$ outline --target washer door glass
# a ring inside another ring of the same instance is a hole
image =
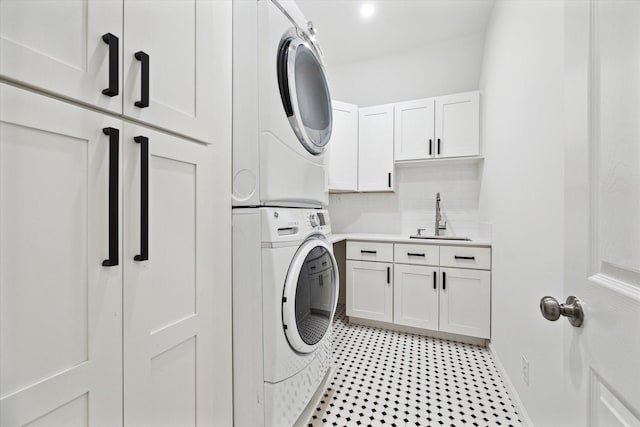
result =
[[[311,153],[315,155],[322,153],[329,142],[332,129],[332,114],[331,99],[323,65],[314,49],[308,45],[305,41],[290,32],[282,39],[278,55],[278,80],[283,107],[293,129],[303,146]]]
[[[325,336],[330,328],[335,312],[338,294],[338,272],[334,256],[325,241],[318,239],[310,239],[300,247],[290,267],[289,272],[285,285],[283,300],[283,320],[285,333],[290,344],[296,351],[305,353],[312,351]]]

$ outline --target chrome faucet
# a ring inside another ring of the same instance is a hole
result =
[[[436,208],[434,234],[436,236],[440,236],[440,230],[446,230],[446,220],[442,225],[442,218],[440,204],[441,199],[440,198],[440,194],[438,191],[436,198]]]

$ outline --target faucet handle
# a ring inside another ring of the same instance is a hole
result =
[[[424,228],[418,228],[417,231],[417,236],[421,236],[422,235],[421,233],[422,231],[426,231],[426,229]]]

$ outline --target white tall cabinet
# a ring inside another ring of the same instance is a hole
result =
[[[0,353],[0,425],[9,427],[26,425],[36,420],[42,425],[79,425],[102,426],[119,425],[122,421],[122,265],[102,267],[103,260],[109,257],[109,137],[103,133],[103,127],[122,128],[120,120],[1,84],[0,92]],[[117,239],[121,238],[121,230],[117,228]]]
[[[333,192],[358,191],[358,106],[351,104],[336,101],[332,101],[333,127],[329,149],[329,190]]]
[[[0,73],[3,77],[59,95],[117,113],[122,112],[121,67],[115,68],[119,92],[110,96],[103,94],[103,90],[110,88],[110,64],[121,64],[121,55],[123,28],[122,0],[51,1],[41,0],[26,1],[14,0],[0,0]],[[111,44],[107,44],[102,37],[111,34]]]
[[[394,109],[392,104],[378,106],[359,109],[359,123],[358,185],[359,191],[393,191],[394,178],[393,143]]]
[[[231,372],[230,144],[231,140],[231,2],[169,2],[161,4],[128,0],[46,1],[0,1],[0,249],[0,426],[81,426],[232,425]],[[142,62],[133,56],[133,51],[149,54],[149,107],[125,105],[142,99]],[[32,93],[34,86],[50,96]],[[117,92],[102,93],[117,86]]]

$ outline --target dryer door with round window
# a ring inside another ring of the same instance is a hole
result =
[[[312,238],[302,244],[292,262],[285,283],[282,308],[283,326],[288,342],[295,351],[305,353],[312,352],[329,331],[335,312],[337,302],[339,285],[338,273],[336,261],[331,248],[324,239]]]
[[[324,152],[330,139],[332,128],[332,112],[331,101],[324,67],[321,59],[313,44],[300,38],[294,29],[283,36],[279,46],[277,62],[278,82],[282,101],[285,112],[296,135],[305,149],[313,155],[318,155]]]

